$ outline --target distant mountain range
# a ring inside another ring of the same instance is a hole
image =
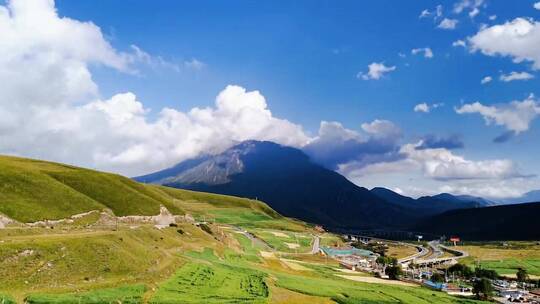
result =
[[[540,203],[523,203],[525,204],[506,205],[472,209],[466,209],[454,210],[422,220],[414,229],[432,234],[444,235],[448,236],[455,235],[467,240],[540,240]]]
[[[535,190],[526,193],[519,197],[511,199],[506,199],[501,201],[500,203],[503,204],[515,204],[531,202],[540,202],[540,190]]]
[[[477,197],[442,194],[415,199],[401,195],[385,188],[376,188],[369,190],[354,184],[341,175],[314,162],[301,150],[283,146],[270,142],[246,141],[235,146],[218,155],[200,157],[182,162],[175,166],[155,173],[134,178],[138,181],[164,185],[179,188],[259,199],[265,202],[283,215],[335,228],[356,229],[387,228],[399,228],[410,227],[423,218],[455,209],[491,206],[493,202]]]

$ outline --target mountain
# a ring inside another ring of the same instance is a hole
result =
[[[384,199],[388,202],[396,205],[414,209],[422,215],[435,215],[450,210],[468,208],[474,208],[490,206],[494,205],[495,203],[479,197],[468,196],[464,195],[456,196],[446,193],[444,193],[432,196],[426,196],[415,199],[401,195],[391,190],[380,187],[376,187],[370,190],[374,194]]]
[[[529,192],[528,192],[519,197],[515,198],[502,200],[502,202],[500,203],[507,204],[515,204],[531,202],[535,202],[540,201],[540,190],[534,190]]]
[[[134,178],[136,180],[179,188],[259,199],[265,202],[281,214],[314,223],[319,223],[328,227],[354,229],[393,227],[405,227],[418,218],[418,214],[409,208],[390,203],[365,188],[357,186],[336,172],[327,169],[311,161],[305,153],[297,149],[283,146],[270,142],[247,141],[233,147],[218,155],[183,162],[174,167],[156,173]]]
[[[412,229],[419,231],[449,236],[456,235],[465,240],[536,240],[540,239],[540,203],[528,203],[524,204],[519,204],[496,206],[481,208],[452,210],[429,218],[422,221]]]

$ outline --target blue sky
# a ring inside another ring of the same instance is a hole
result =
[[[480,102],[482,106],[502,110],[511,108],[510,102],[529,100],[540,109],[537,97],[529,98],[530,94],[538,95],[539,79],[535,62],[540,60],[540,46],[533,48],[540,35],[535,27],[540,11],[534,7],[535,1],[456,0],[452,1],[243,1],[153,1],[71,1],[59,0],[54,3],[58,16],[95,24],[117,57],[128,56],[127,62],[136,73],[113,65],[109,59],[84,57],[80,60],[88,70],[96,87],[94,99],[107,100],[118,93],[132,92],[144,107],[144,119],[150,124],[160,120],[161,109],[170,107],[185,114],[193,108],[215,107],[216,96],[229,85],[238,85],[249,92],[257,89],[264,97],[272,116],[299,126],[305,133],[291,141],[258,132],[255,139],[269,139],[302,147],[311,142],[312,151],[323,144],[316,145],[317,138],[327,145],[340,146],[335,141],[323,140],[319,129],[322,121],[338,122],[342,128],[355,133],[349,140],[376,145],[386,144],[385,156],[357,152],[367,146],[352,146],[346,150],[354,164],[336,164],[335,168],[357,183],[368,187],[385,186],[416,196],[429,193],[431,189],[500,197],[517,195],[540,186],[535,175],[540,173],[540,165],[536,159],[540,146],[540,126],[535,114],[527,121],[525,130],[506,119],[508,113],[490,119],[501,122],[487,125],[479,108],[458,112],[465,105]],[[397,155],[403,155],[405,145],[416,143],[427,136],[443,138],[451,137],[462,142],[462,148],[447,147],[444,152],[467,159],[466,165],[492,167],[497,164],[483,161],[503,160],[511,162],[511,167],[492,173],[482,181],[455,172],[442,161],[451,174],[430,171],[428,156],[416,156],[416,168],[400,164]],[[158,169],[196,154],[226,148],[232,141],[247,138],[234,133],[227,143],[202,147],[168,156],[153,165],[132,170],[125,158],[115,163],[122,151],[109,152],[104,147],[87,159],[71,158],[71,149],[47,153],[28,152],[28,145],[0,146],[0,152],[48,158],[129,174]],[[532,45],[526,55],[507,47],[488,32],[494,26],[512,27],[516,18],[522,18],[533,28],[528,35]],[[367,131],[362,125],[377,120],[390,122],[401,132],[375,141],[381,134]],[[374,78],[368,76],[368,66],[374,63],[384,65],[389,71]],[[511,190],[497,194],[486,190],[489,185],[503,185]],[[503,81],[499,78],[517,72],[526,80]],[[371,165],[398,168],[371,175]],[[504,143],[494,143],[493,139],[503,134],[512,134]],[[455,28],[439,28],[445,19],[455,23]],[[430,112],[414,111],[415,106],[424,103]],[[135,56],[132,44],[143,51],[145,56]],[[480,81],[488,76],[493,80],[484,84]],[[452,46],[461,39],[466,45]],[[426,47],[434,56],[426,56]],[[178,151],[182,147],[171,144]]]

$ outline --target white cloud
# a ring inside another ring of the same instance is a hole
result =
[[[473,18],[479,14],[480,10],[476,7],[472,9],[469,13],[469,17],[472,18]]]
[[[487,76],[483,78],[482,77],[481,84],[486,84],[492,81],[494,79],[490,76]]]
[[[470,104],[466,104],[455,110],[459,114],[466,114],[477,113],[482,115],[487,125],[494,123],[497,125],[504,126],[507,130],[512,131],[517,134],[528,130],[531,122],[540,114],[540,103],[534,99],[532,95],[522,101],[512,101],[511,103],[497,106],[487,106],[477,102]]]
[[[361,126],[362,130],[371,135],[377,137],[386,137],[384,138],[393,137],[401,137],[401,130],[396,125],[391,122],[387,120],[381,120],[377,119],[369,123],[363,123]]]
[[[534,78],[534,75],[531,74],[527,72],[518,72],[512,71],[511,73],[507,74],[502,74],[499,79],[502,81],[507,82],[519,80],[529,80]]]
[[[376,162],[399,158],[398,151],[398,142],[401,138],[402,134],[400,129],[390,121],[382,120],[374,120],[373,122],[361,124],[363,132],[360,132],[345,128],[341,123],[322,121],[319,130],[318,135],[311,140],[303,149],[311,158],[314,161],[330,169],[336,169],[340,164],[347,163],[353,160],[359,164],[365,165]]]
[[[521,18],[517,18],[512,21],[506,22],[503,24],[483,28],[473,36],[468,38],[468,40],[471,51],[480,51],[484,54],[490,56],[507,56],[512,58],[514,62],[519,63],[525,61],[529,61],[533,63],[532,67],[535,69],[540,69],[540,23],[531,19]]]
[[[421,112],[428,113],[432,110],[430,109],[435,109],[444,106],[444,103],[437,103],[431,104],[431,105],[424,102],[425,103],[422,103],[415,105],[414,110],[416,112]]]
[[[456,19],[454,19],[444,18],[439,24],[437,27],[441,29],[450,30],[451,30],[455,29],[459,21]]]
[[[384,75],[385,74],[393,71],[396,70],[396,66],[385,66],[383,62],[379,63],[374,62],[368,65],[368,72],[366,73],[358,73],[357,77],[362,79],[365,80],[377,80],[383,77]]]
[[[538,10],[540,10],[540,2],[537,2],[533,4],[533,7]]]
[[[426,103],[419,103],[421,104],[417,104],[414,108],[414,111],[417,112],[422,112],[426,113],[430,112],[430,108],[428,104]]]
[[[497,19],[497,15],[491,15],[487,18],[491,21],[493,21]]]
[[[515,163],[507,159],[482,160],[478,161],[468,159],[443,148],[431,149],[417,149],[422,146],[421,142],[405,144],[401,148],[399,153],[405,157],[393,160],[378,162],[366,165],[359,164],[353,161],[339,166],[339,171],[357,184],[369,187],[382,186],[389,188],[399,187],[404,194],[416,197],[424,195],[431,195],[443,192],[474,195],[492,198],[516,197],[538,186],[538,181],[520,173]]]
[[[6,6],[0,6],[0,80],[2,86],[0,93],[0,153],[48,159],[128,174],[139,174],[169,166],[205,151],[220,151],[239,141],[250,139],[269,140],[298,147],[304,145],[309,139],[299,126],[288,121],[274,117],[268,108],[265,98],[257,91],[249,91],[237,86],[228,86],[217,96],[215,106],[206,108],[194,108],[187,112],[166,108],[159,111],[157,115],[149,115],[150,111],[130,92],[117,94],[108,99],[100,99],[98,85],[93,81],[89,65],[103,65],[126,73],[137,73],[136,64],[163,65],[168,63],[133,46],[131,54],[115,50],[104,37],[99,27],[89,22],[82,22],[57,15],[53,2],[46,0],[13,0]]]
[[[477,12],[474,15],[478,14],[479,7],[480,7],[484,4],[484,0],[462,0],[454,4],[453,12],[457,14],[459,14],[468,9],[469,10],[469,14],[470,16],[472,12]]]
[[[415,55],[419,53],[423,53],[423,56],[426,58],[433,58],[434,56],[433,52],[432,52],[431,48],[427,47],[425,48],[416,48],[411,50],[411,54]]]
[[[453,42],[452,45],[454,47],[466,47],[466,42],[462,40],[457,40]]]
[[[468,160],[461,156],[456,155],[444,148],[434,149],[416,149],[421,143],[415,144],[406,144],[401,148],[401,152],[407,155],[409,160],[417,162],[422,168],[425,175],[432,178],[441,180],[480,179],[504,179],[506,178],[520,176],[516,167],[510,160],[497,160],[475,161]]]
[[[131,49],[133,50],[133,54],[128,55],[128,57],[132,63],[141,62],[155,69],[160,68],[165,68],[173,70],[179,72],[181,69],[179,65],[166,60],[159,56],[153,56],[148,53],[144,51],[136,45],[131,45]]]
[[[431,14],[429,10],[425,9],[420,13],[419,17],[420,19],[422,18],[426,18],[430,16]]]

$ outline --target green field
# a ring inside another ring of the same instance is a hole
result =
[[[136,285],[132,286],[125,286],[116,288],[104,289],[80,293],[54,294],[34,294],[26,298],[26,303],[31,304],[62,304],[85,303],[90,303],[94,304],[103,303],[115,303],[136,304],[143,303],[144,299],[143,298],[146,288],[144,285]]]
[[[266,303],[269,294],[268,287],[265,282],[265,275],[260,272],[230,266],[226,266],[217,264],[213,265],[209,265],[197,263],[188,263],[179,270],[175,275],[160,286],[150,301],[150,303],[234,303],[242,302],[255,303]]]
[[[463,261],[473,266],[479,265],[484,268],[495,270],[501,275],[515,275],[519,268],[526,269],[530,275],[540,278],[540,246],[535,242],[505,242],[504,244],[500,242],[492,242],[490,243],[472,243],[456,247],[467,251],[471,256]]]
[[[0,303],[75,303],[86,304],[111,303],[395,303],[473,303],[473,301],[456,298],[420,287],[408,287],[357,282],[340,277],[336,261],[309,253],[314,235],[318,234],[311,225],[281,216],[262,202],[240,198],[173,189],[158,186],[139,184],[120,176],[46,162],[0,157],[0,213],[22,222],[69,217],[82,212],[109,210],[116,215],[156,215],[161,204],[177,215],[188,214],[204,224],[183,220],[175,226],[158,229],[148,222],[120,223],[113,226],[101,225],[99,212],[90,213],[74,220],[49,227],[32,227],[15,224],[0,230]],[[327,233],[321,235],[321,244],[338,245],[342,242],[338,236]]]

